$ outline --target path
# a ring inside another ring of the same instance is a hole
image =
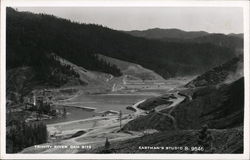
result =
[[[168,106],[169,105],[163,105],[165,106],[161,105],[160,107],[156,107],[155,110],[156,113],[161,115],[164,116],[165,116],[171,119],[174,127],[175,129],[179,129],[178,128],[176,120],[171,114],[178,104],[179,104],[184,101],[186,97],[180,95],[179,92],[176,92],[175,95],[176,99],[173,99],[170,101],[174,102],[172,104]],[[164,110],[166,109],[171,109],[167,112],[169,113],[164,113],[160,111]]]
[[[108,137],[111,142],[124,140],[138,137],[143,136],[143,132],[134,132],[131,134],[129,133],[119,132],[120,128],[120,122],[117,116],[109,116],[107,117],[96,117],[88,119],[79,120],[54,124],[47,125],[50,134],[56,133],[60,133],[62,135],[71,134],[75,133],[80,130],[83,130],[87,132],[79,137],[71,138],[66,140],[62,140],[59,142],[54,142],[48,143],[45,145],[54,145],[52,144],[68,146],[73,145],[90,145],[104,144],[106,137]],[[66,148],[66,149],[57,148],[37,149],[33,146],[23,150],[22,153],[32,153],[36,152],[41,153],[75,153],[79,150],[77,148],[73,149]],[[128,115],[123,115],[122,120],[123,125],[127,123],[135,118],[139,115],[145,114],[145,111],[138,108],[138,105],[144,102],[146,100],[142,100],[133,105],[136,111],[132,117]]]

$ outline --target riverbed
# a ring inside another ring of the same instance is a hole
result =
[[[63,117],[59,117],[48,120],[46,120],[47,125],[48,124],[71,121],[89,118],[101,115],[97,113],[111,110],[114,111],[120,111],[124,114],[129,114],[133,111],[126,109],[126,107],[131,106],[136,103],[142,100],[161,95],[170,91],[170,90],[186,83],[187,79],[181,78],[171,79],[164,81],[164,85],[160,85],[160,88],[152,82],[148,82],[142,83],[141,81],[139,86],[138,82],[128,83],[122,87],[130,89],[126,90],[121,90],[116,92],[112,92],[100,94],[85,94],[83,93],[70,99],[70,100],[63,102],[64,106],[57,105],[57,109],[58,108],[66,107],[67,115]],[[157,87],[148,87],[149,84],[154,84],[152,85]],[[94,110],[85,109],[90,108]]]
[[[137,102],[142,100],[145,99],[159,95],[159,93],[147,92],[137,92],[139,93],[127,94],[119,94],[113,93],[101,94],[89,95],[83,94],[70,100],[70,101],[65,103],[67,107],[65,107],[67,112],[67,115],[63,117],[59,117],[51,119],[46,121],[48,124],[62,122],[84,119],[96,116],[101,112],[111,110],[116,111],[120,111],[124,114],[129,114],[133,111],[126,109],[127,106],[131,106]],[[85,109],[85,107],[91,108],[95,108],[95,110],[93,111]],[[63,106],[58,105],[57,108],[59,109],[63,108]],[[78,107],[73,107],[76,106]]]

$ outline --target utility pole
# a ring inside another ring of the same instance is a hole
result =
[[[119,116],[120,124],[120,128],[121,130],[122,122],[122,111],[120,109]]]
[[[63,116],[66,116],[67,114],[66,108],[64,106],[63,111]]]
[[[33,105],[36,106],[36,96],[34,92],[33,97]]]

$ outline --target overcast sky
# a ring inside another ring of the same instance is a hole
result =
[[[19,11],[30,11],[36,13],[44,13],[51,14],[56,16],[73,20],[78,22],[89,23],[101,24],[108,27],[119,30],[143,30],[151,28],[176,28],[188,31],[206,31],[212,33],[243,33],[243,12],[242,8],[216,7],[148,7],[82,7],[38,7],[33,7],[31,8],[18,8]]]

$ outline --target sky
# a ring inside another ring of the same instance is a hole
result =
[[[181,29],[187,31],[206,31],[210,33],[222,33],[226,34],[233,33],[243,33],[243,9],[238,7],[24,7],[20,8],[19,6],[18,11],[28,11],[36,13],[43,13],[55,15],[55,16],[68,19],[82,23],[100,24],[107,27],[118,30],[144,30],[152,28],[163,28],[161,29],[176,28]]]

